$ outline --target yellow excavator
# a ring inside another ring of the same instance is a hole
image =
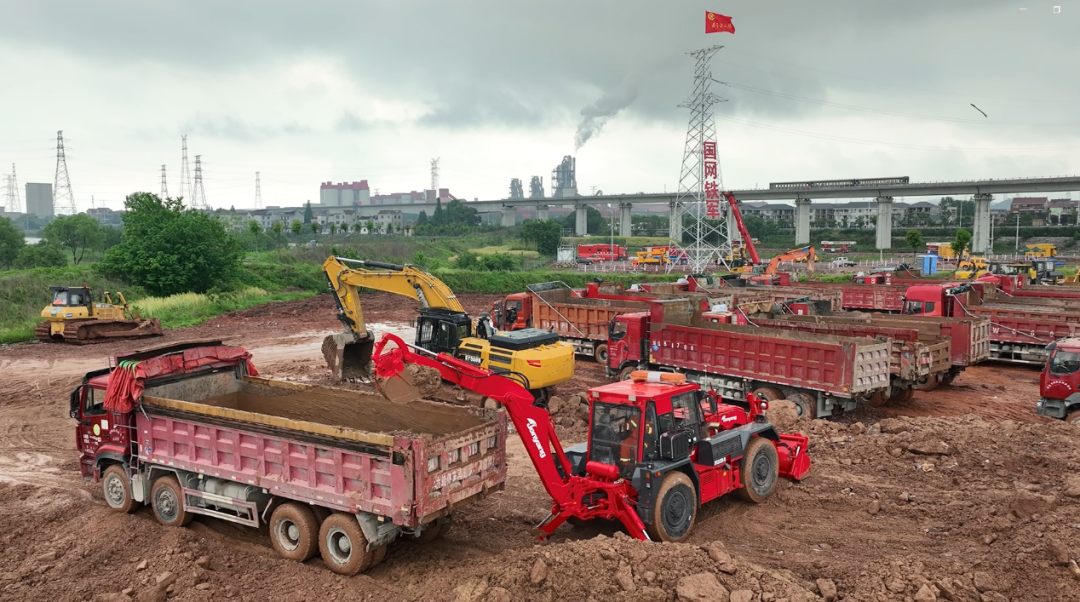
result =
[[[35,339],[44,342],[63,342],[80,344],[99,342],[112,339],[163,335],[160,320],[156,318],[144,319],[131,312],[122,293],[117,292],[118,303],[113,302],[109,293],[104,293],[100,303],[94,302],[92,293],[88,286],[76,287],[52,286],[50,290],[53,296],[52,302],[41,311],[42,320],[35,329]]]
[[[557,385],[570,380],[574,372],[574,347],[559,340],[558,334],[535,328],[497,333],[483,317],[476,326],[448,285],[419,267],[330,256],[322,266],[338,305],[340,319],[346,327],[346,333],[327,336],[322,345],[323,354],[336,379],[370,379],[370,365],[375,339],[366,326],[358,293],[359,287],[398,294],[418,300],[422,306],[416,325],[415,346],[432,354],[446,353],[517,380],[532,392],[536,399],[545,403]]]

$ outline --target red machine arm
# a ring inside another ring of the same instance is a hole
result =
[[[407,363],[436,369],[444,380],[499,402],[506,410],[525,447],[545,489],[554,501],[550,516],[538,526],[542,538],[546,537],[569,518],[576,517],[583,519],[602,518],[621,521],[633,537],[648,540],[643,523],[637,515],[632,497],[636,494],[626,481],[609,475],[573,475],[574,469],[557,436],[548,411],[543,407],[537,406],[531,393],[515,381],[444,353],[434,354],[416,351],[395,335],[385,333],[374,349],[373,359],[377,378],[384,383],[395,378],[402,379]],[[392,341],[397,345],[395,349],[386,349],[386,344]]]
[[[759,256],[754,245],[753,240],[746,227],[743,220],[738,206],[738,202],[734,195],[729,191],[725,191],[724,194],[730,206],[740,234],[749,253],[752,262],[755,266],[761,263]]]

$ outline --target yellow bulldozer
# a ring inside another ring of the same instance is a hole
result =
[[[160,336],[163,332],[159,318],[143,319],[131,311],[122,293],[116,292],[118,303],[114,303],[109,292],[102,294],[102,302],[94,302],[91,290],[88,286],[76,287],[52,286],[50,290],[53,298],[51,303],[41,311],[42,320],[35,329],[35,338],[42,342],[94,343],[112,339]]]
[[[475,324],[449,287],[439,279],[419,267],[331,256],[322,265],[338,306],[338,317],[346,326],[345,333],[326,337],[321,350],[336,379],[371,379],[370,365],[375,341],[373,334],[366,328],[357,288],[390,292],[419,300],[421,308],[416,324],[415,347],[430,353],[447,353],[518,381],[543,403],[553,394],[555,386],[570,380],[574,373],[574,347],[569,343],[561,341],[556,333],[534,328],[505,332],[496,332],[487,318],[482,318]],[[424,388],[433,383],[416,383],[418,388]],[[442,398],[447,396],[428,391],[432,395]],[[472,401],[458,397],[459,403]]]

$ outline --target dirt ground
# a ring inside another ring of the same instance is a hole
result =
[[[456,513],[452,532],[427,546],[405,541],[392,544],[386,561],[366,574],[346,579],[327,571],[318,558],[301,565],[277,557],[265,531],[201,517],[182,529],[160,527],[146,508],[130,516],[109,512],[97,487],[81,480],[66,399],[84,372],[106,366],[108,354],[134,347],[130,341],[80,347],[32,343],[0,349],[0,600],[378,600],[486,601],[669,600],[772,602],[822,599],[904,601],[1080,601],[1080,571],[1068,563],[1080,558],[1080,428],[1034,416],[1038,370],[1006,365],[977,366],[960,375],[952,386],[916,395],[908,404],[797,424],[811,439],[812,472],[801,484],[782,483],[772,498],[759,506],[727,498],[702,507],[689,543],[674,545],[630,541],[612,524],[560,528],[549,543],[536,544],[531,530],[551,506],[519,441],[511,437],[507,489]],[[199,326],[170,332],[153,342],[216,338],[247,346],[264,376],[330,383],[318,349],[323,335],[341,330],[329,294],[301,301],[273,304],[217,318]],[[602,368],[583,357],[554,414],[565,445],[582,440],[585,432],[572,394],[604,381]],[[410,334],[415,308],[390,295],[369,295],[363,308],[373,330]],[[463,302],[473,314],[490,308],[494,295],[466,295]]]

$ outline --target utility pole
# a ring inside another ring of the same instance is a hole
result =
[[[71,215],[77,214],[77,210],[72,190],[66,163],[66,158],[62,130],[57,132],[57,160],[53,191],[53,201],[54,213],[58,213],[58,209],[62,208],[69,211]]]
[[[254,203],[255,209],[262,209],[261,181],[260,183],[260,172],[256,171],[255,174],[255,199]]]
[[[191,207],[198,209],[209,209],[205,197],[201,161],[201,155],[195,155],[195,167],[194,184],[192,192],[192,198]]]
[[[1018,255],[1019,245],[1019,235],[1020,217],[1020,213],[1018,209],[1017,214],[1016,227],[1015,250]]]
[[[182,135],[182,162],[180,180],[180,197],[187,199],[191,199],[191,182],[189,170],[187,146],[187,135]]]
[[[165,200],[168,196],[168,192],[166,178],[166,165],[163,164],[161,167],[161,184],[160,199]]]

